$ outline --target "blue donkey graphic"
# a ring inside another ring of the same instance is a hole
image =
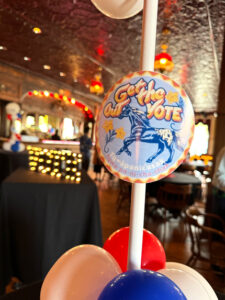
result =
[[[173,149],[175,144],[178,150],[183,151],[184,149],[180,147],[177,143],[177,137],[174,129],[156,128],[150,127],[145,113],[135,108],[133,108],[129,105],[126,105],[123,109],[121,115],[120,113],[119,119],[122,119],[128,117],[131,124],[131,132],[130,136],[124,139],[122,148],[115,154],[119,155],[125,151],[131,157],[131,153],[128,148],[133,142],[138,141],[152,144],[153,143],[158,144],[158,149],[156,153],[149,157],[145,162],[150,163],[158,156],[164,151],[165,147],[169,150],[169,155],[168,159],[163,163],[166,164],[172,161],[175,150]]]

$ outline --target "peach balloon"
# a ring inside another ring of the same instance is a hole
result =
[[[135,15],[140,12],[143,8],[143,0],[91,0],[98,10],[107,16],[116,19],[123,19],[131,17]]]
[[[114,277],[122,272],[116,260],[105,250],[97,246],[91,245],[80,245],[69,250],[62,255],[55,263],[46,276],[42,286],[40,300],[72,300],[76,299],[83,300],[97,300],[105,285],[114,278]]]

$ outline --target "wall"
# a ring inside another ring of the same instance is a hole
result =
[[[54,102],[41,99],[38,99],[38,97],[23,97],[29,91],[36,90],[40,90],[42,91],[47,90],[54,93],[60,93],[68,96],[69,97],[74,97],[77,101],[82,102],[87,105],[92,112],[95,113],[98,103],[94,101],[94,99],[90,98],[90,95],[81,95],[69,86],[65,85],[64,83],[58,82],[47,77],[45,78],[38,75],[34,73],[28,72],[22,69],[5,64],[0,62],[0,98],[4,100],[17,102],[21,104],[23,109],[29,112],[39,112],[47,114],[52,114],[58,116],[76,117],[76,119],[83,120],[84,116],[79,109],[75,106],[70,104],[66,105],[61,105],[56,101]]]

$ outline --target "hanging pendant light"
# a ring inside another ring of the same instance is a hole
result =
[[[167,53],[167,50],[168,46],[164,44],[160,47],[162,48],[162,52],[155,56],[155,60],[154,67],[155,70],[158,70],[163,73],[165,71],[169,71],[169,72],[173,70],[174,64],[172,60],[172,56]]]
[[[96,74],[94,79],[91,80],[90,88],[90,92],[95,94],[99,95],[104,93],[104,87],[102,82],[101,81],[101,76],[100,74]]]

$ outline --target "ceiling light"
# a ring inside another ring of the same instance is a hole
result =
[[[174,66],[173,59],[172,61],[172,56],[167,53],[166,51],[168,47],[166,44],[162,44],[164,45],[161,45],[162,51],[161,53],[155,56],[154,69],[157,70],[159,70],[162,74],[165,71],[172,71]]]
[[[166,27],[164,29],[163,27],[162,34],[165,35],[170,35],[171,33],[170,29]]]
[[[166,58],[161,58],[160,60],[160,64],[166,64],[167,60]]]
[[[99,56],[103,56],[105,52],[103,48],[102,49],[102,45],[100,45],[97,49],[97,53]]]
[[[40,28],[36,27],[35,27],[32,29],[35,34],[41,34],[42,32],[42,30]]]
[[[58,74],[62,77],[65,77],[67,75],[63,72],[61,72]]]
[[[31,58],[26,56],[24,58],[25,61],[31,61]]]
[[[101,73],[97,73],[96,75],[95,73],[94,79],[91,80],[90,91],[92,93],[94,93],[98,95],[103,94],[104,90],[104,87],[102,82],[101,81],[102,77],[101,79]]]
[[[48,65],[43,65],[43,68],[46,70],[50,70],[52,68]]]
[[[73,80],[75,83],[78,82],[77,78],[74,78]]]
[[[0,50],[5,50],[6,52],[7,48],[6,47],[1,45],[0,48]]]

